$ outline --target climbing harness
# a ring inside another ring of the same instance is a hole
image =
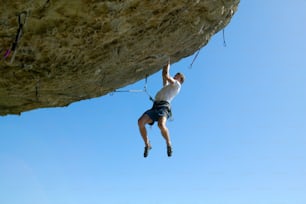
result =
[[[153,103],[154,101],[153,97],[149,94],[149,93],[147,89],[147,83],[148,75],[146,75],[144,88],[142,89],[138,89],[122,90],[117,90],[117,89],[112,92],[112,94],[116,93],[117,92],[121,92],[136,93],[142,93],[142,92],[146,93],[149,97],[149,98]]]
[[[152,108],[153,109],[158,112],[162,109],[166,109],[167,110],[170,121],[173,121],[174,120],[173,117],[171,106],[169,102],[165,101],[154,101]]]

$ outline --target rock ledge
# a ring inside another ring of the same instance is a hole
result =
[[[238,8],[239,0],[104,0],[31,0],[8,1],[0,0],[0,50],[1,54],[0,69],[0,115],[15,114],[38,108],[66,106],[73,102],[101,96],[119,88],[135,82],[158,71],[167,61],[170,56],[172,63],[191,55],[207,44],[211,36],[227,25]]]

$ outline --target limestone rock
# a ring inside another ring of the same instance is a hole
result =
[[[172,63],[191,55],[199,49],[207,44],[211,36],[226,26],[237,9],[240,0],[30,0],[20,0],[10,1],[0,0],[0,95],[0,115],[15,114],[38,108],[66,106],[73,102],[104,95],[114,90],[142,79],[160,70],[170,56]]]

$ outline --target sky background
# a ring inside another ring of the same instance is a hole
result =
[[[144,204],[204,204],[306,204],[306,198],[306,11],[306,0],[261,0],[247,1],[241,0],[237,13],[225,30],[226,47],[223,46],[222,32],[217,33],[201,51],[192,68],[188,69],[193,59],[194,55],[171,65],[171,75],[181,70],[186,76],[186,81],[183,85],[180,93],[173,102],[174,121],[168,123],[173,145],[173,156],[169,159],[166,154],[166,146],[157,126],[147,130],[153,147],[148,158],[143,158],[143,142],[138,131],[137,120],[145,110],[152,106],[145,93],[118,93],[75,103],[65,108],[40,109],[24,113],[20,116],[12,116],[0,117],[0,204]],[[162,85],[161,71],[148,78],[148,90],[153,96]],[[124,89],[142,89],[145,84],[143,80]]]

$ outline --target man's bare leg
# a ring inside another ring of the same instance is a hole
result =
[[[145,125],[149,123],[153,122],[150,117],[146,114],[145,114],[141,116],[138,121],[138,125],[139,127],[140,133],[145,144],[145,146],[146,146],[150,147],[150,143],[149,139],[147,135],[147,131]]]
[[[160,119],[159,117],[158,123],[158,127],[160,128],[162,136],[163,136],[166,141],[167,145],[167,146],[171,146],[171,144],[169,132],[168,127],[167,129],[166,124],[167,118],[165,117],[161,117]]]
[[[138,121],[138,124],[140,132],[141,135],[145,144],[144,155],[144,157],[147,157],[149,152],[152,148],[148,137],[147,135],[147,131],[145,125],[149,123],[152,123],[153,122],[150,117],[146,114],[145,114],[141,116]]]
[[[168,127],[167,129],[166,124],[167,118],[165,117],[161,117],[160,119],[159,117],[158,123],[158,127],[160,128],[162,136],[163,136],[166,141],[167,147],[167,153],[169,157],[172,156],[172,149],[170,137]]]

